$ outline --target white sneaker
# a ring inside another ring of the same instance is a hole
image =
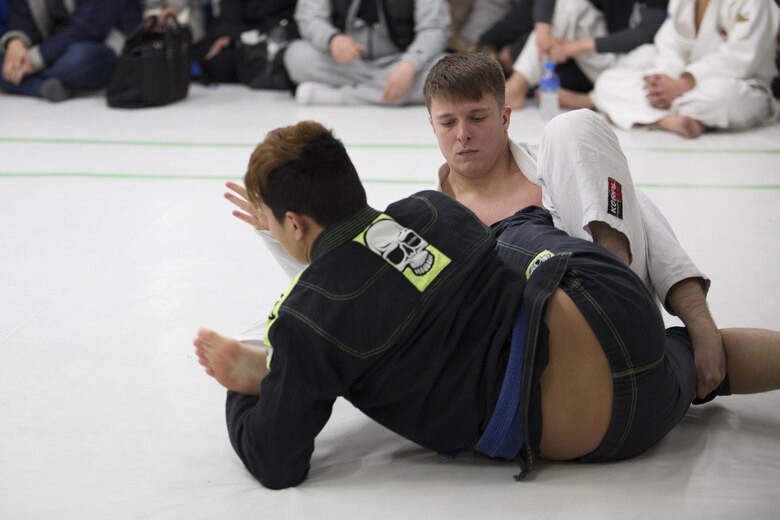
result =
[[[335,105],[340,105],[344,104],[342,92],[339,88],[325,84],[314,82],[303,82],[297,86],[295,97],[297,103],[301,105],[312,105],[316,104]]]

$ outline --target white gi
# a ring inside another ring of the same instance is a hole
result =
[[[578,40],[606,36],[608,32],[605,18],[602,12],[597,9],[587,0],[557,0],[553,15],[551,30],[554,37],[570,40]],[[538,84],[543,72],[543,62],[539,52],[535,30],[529,36],[520,54],[513,65],[513,69],[521,74],[532,87]],[[619,55],[612,53],[594,53],[581,54],[573,58],[577,65],[591,82],[595,82],[601,73],[608,68],[614,65]]]
[[[738,129],[751,127],[775,120],[780,110],[771,90],[772,79],[777,75],[775,60],[775,38],[780,18],[780,10],[775,2],[766,0],[710,0],[697,34],[695,27],[695,0],[678,0],[670,4],[670,16],[657,33],[654,46],[642,46],[621,61],[620,67],[607,71],[600,76],[591,95],[592,102],[619,127],[628,129],[637,124],[652,124],[671,114],[688,116],[711,128]],[[655,109],[649,104],[644,89],[644,77],[657,72],[678,79],[685,71],[695,78],[696,86],[673,101],[670,110]]]
[[[559,115],[547,124],[538,147],[510,141],[509,146],[514,159],[522,172],[533,183],[541,186],[543,206],[551,212],[555,226],[573,236],[593,241],[587,223],[594,221],[604,222],[625,235],[629,241],[632,257],[631,268],[657,297],[661,303],[665,303],[668,292],[674,284],[689,278],[700,278],[707,292],[710,281],[694,264],[677,239],[669,223],[646,195],[635,189],[628,165],[615,134],[602,117],[589,110],[577,110]],[[306,266],[291,259],[268,232],[258,231],[274,257],[291,279]],[[242,341],[261,342],[265,325],[264,318],[237,338]],[[439,170],[439,191],[443,180],[450,172],[446,163]],[[623,211],[617,211],[610,203],[619,203]]]

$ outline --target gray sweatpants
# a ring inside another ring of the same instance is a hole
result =
[[[386,81],[389,73],[402,57],[401,53],[387,55],[373,60],[361,59],[348,64],[338,64],[329,54],[318,49],[308,41],[303,39],[292,42],[285,52],[284,62],[291,80],[295,83],[316,82],[337,87],[341,90],[345,104],[381,104]],[[423,86],[428,73],[435,63],[445,55],[441,54],[418,70],[413,83],[405,97],[394,104],[424,104]]]

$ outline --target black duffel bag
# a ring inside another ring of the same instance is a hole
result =
[[[162,23],[158,23],[155,17],[148,18],[126,41],[107,89],[107,102],[110,107],[121,108],[137,108],[162,106],[185,98],[188,94],[191,78],[191,60],[192,36],[189,28],[179,25],[174,16],[169,16]]]

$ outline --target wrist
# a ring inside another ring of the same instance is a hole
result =
[[[341,33],[337,32],[334,32],[327,40],[327,47],[328,51],[332,54],[333,52],[333,48],[334,42],[340,35],[341,37]]]
[[[687,90],[690,90],[694,88],[696,84],[696,81],[692,74],[688,72],[684,72],[681,76],[681,80],[683,81],[685,86]]]
[[[592,53],[596,51],[595,39],[591,38],[580,40],[581,53]]]
[[[541,34],[547,36],[551,35],[551,24],[544,22],[538,22],[534,24],[534,29],[538,35]]]
[[[16,49],[22,50],[26,50],[27,46],[23,40],[19,37],[13,37],[6,42],[5,47],[6,52]]]

